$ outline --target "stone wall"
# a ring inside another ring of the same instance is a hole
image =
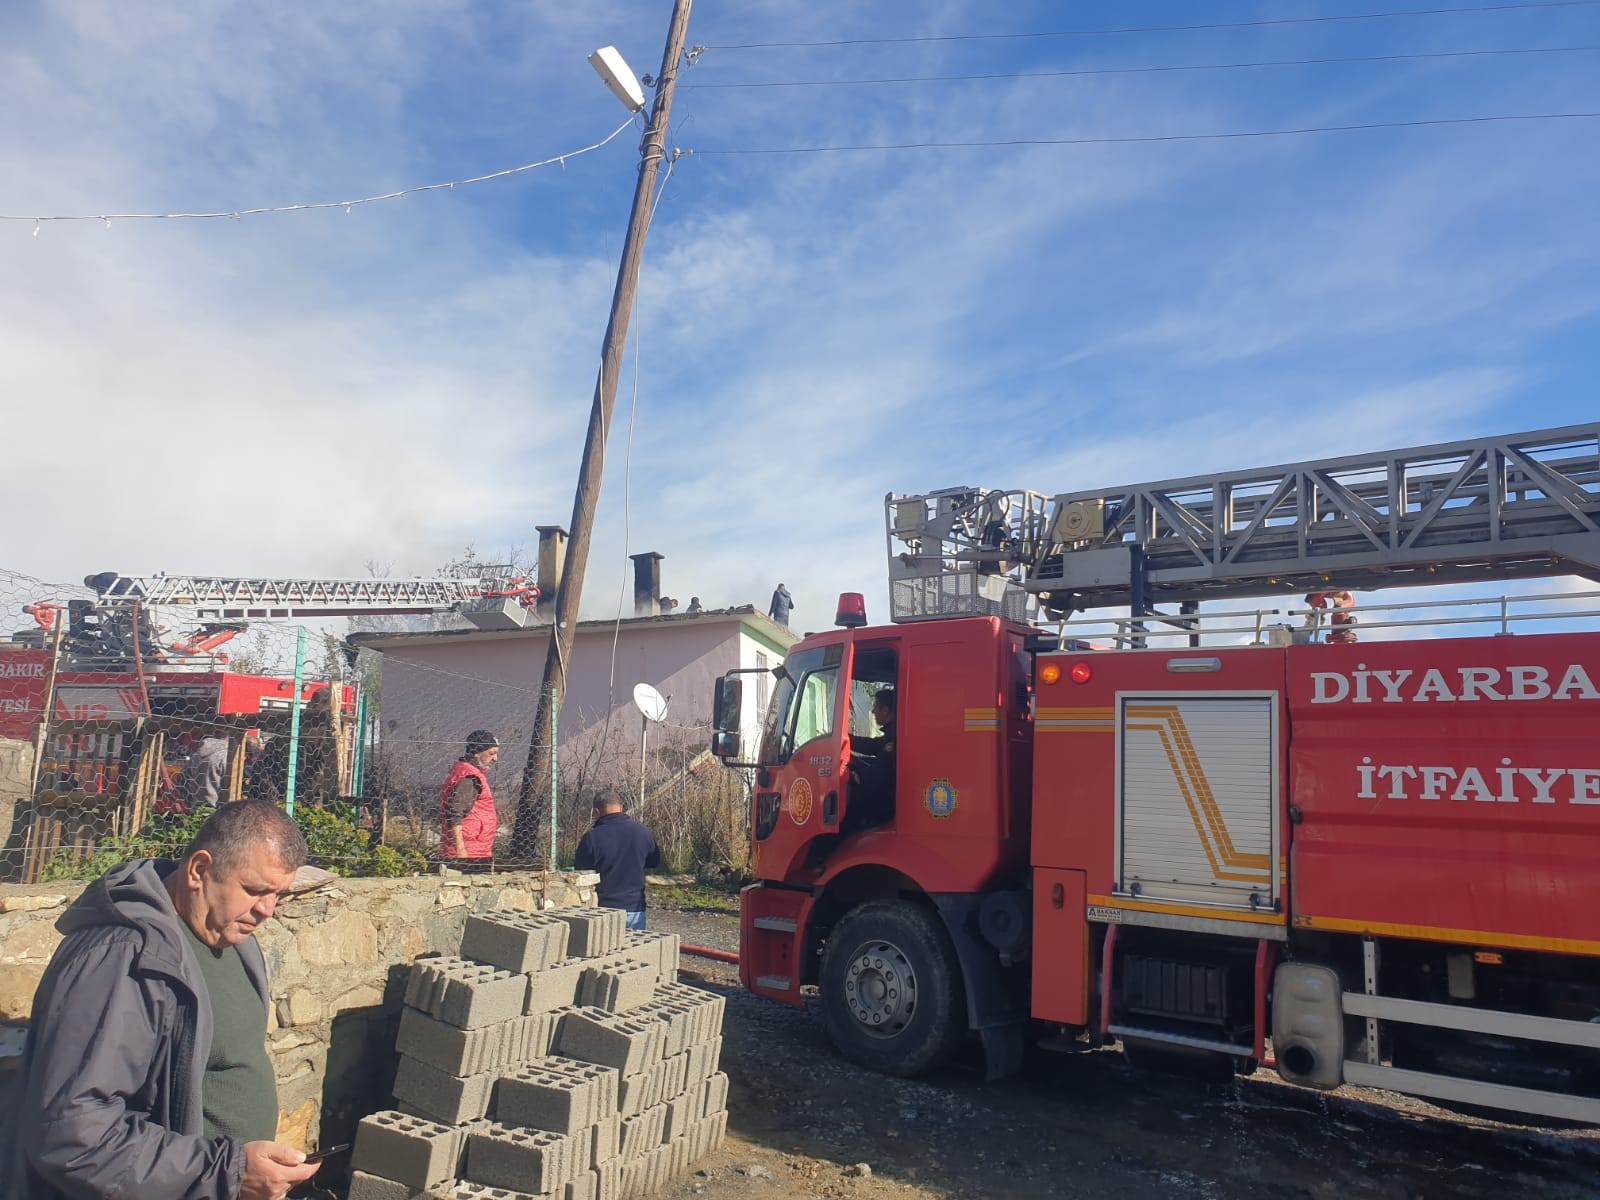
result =
[[[319,889],[284,901],[258,936],[271,974],[272,1002],[268,1016],[268,1044],[278,1079],[281,1139],[299,1147],[349,1142],[359,1116],[388,1106],[395,1068],[394,1042],[408,966],[420,953],[457,951],[467,913],[494,910],[531,911],[573,903],[592,904],[598,876],[591,873],[508,873],[385,879],[336,879]],[[74,884],[0,887],[0,1023],[25,1023],[30,1015],[32,995],[59,938],[53,923],[86,885]]]

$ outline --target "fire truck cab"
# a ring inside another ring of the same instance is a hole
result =
[[[969,1027],[996,1045],[1010,1037],[1017,1053],[1026,1012],[1025,977],[1008,967],[981,929],[992,926],[1011,956],[1025,951],[1030,812],[1029,655],[1026,628],[991,617],[923,625],[839,629],[805,639],[782,665],[754,756],[753,832],[755,884],[742,897],[741,976],[747,989],[798,1006],[801,986],[820,983],[831,1034],[852,1057],[894,1073],[914,1074],[947,1057]],[[892,688],[897,718],[890,744],[873,720],[874,696]],[[736,681],[729,679],[719,696],[721,713],[738,713]]]

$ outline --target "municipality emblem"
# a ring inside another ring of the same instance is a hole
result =
[[[940,779],[932,782],[927,788],[925,806],[936,819],[948,818],[956,809],[958,800],[957,791],[948,780]]]

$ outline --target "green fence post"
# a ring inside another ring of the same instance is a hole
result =
[[[296,795],[297,765],[301,720],[301,695],[304,673],[305,649],[305,628],[298,627],[288,762],[288,777],[285,785],[286,811],[291,817],[294,812]]]

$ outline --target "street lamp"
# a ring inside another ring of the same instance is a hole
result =
[[[630,112],[638,112],[644,107],[645,99],[641,84],[625,60],[613,45],[596,49],[587,59],[609,89]]]

